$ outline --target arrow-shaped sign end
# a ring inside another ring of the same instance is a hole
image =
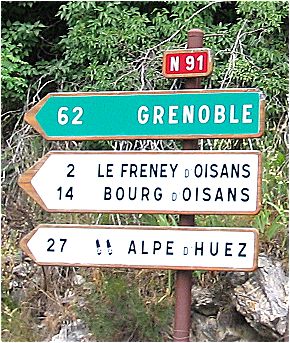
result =
[[[22,238],[19,243],[20,247],[25,254],[32,260],[37,263],[36,259],[32,252],[31,251],[28,246],[28,243],[34,234],[37,232],[38,228],[38,227],[34,229],[29,233]]]
[[[41,127],[36,117],[37,114],[51,96],[51,94],[48,94],[42,99],[27,112],[25,113],[24,117],[24,121],[25,121],[35,129],[44,139],[48,140],[52,140],[53,138],[54,137],[49,138]]]
[[[30,196],[33,200],[45,210],[49,212],[48,208],[47,207],[36,191],[31,182],[32,179],[35,175],[39,168],[44,162],[47,158],[47,156],[44,160],[37,163],[31,168],[27,170],[22,174],[19,177],[17,182],[20,188],[22,188],[26,194]]]

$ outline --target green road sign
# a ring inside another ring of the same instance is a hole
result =
[[[256,89],[226,89],[206,90],[195,90],[159,91],[125,92],[49,93],[25,115],[25,120],[30,124],[47,140],[87,140],[152,138],[153,139],[181,139],[258,137],[263,134],[264,124],[264,95]]]

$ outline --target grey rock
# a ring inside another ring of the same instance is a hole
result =
[[[259,267],[257,271],[248,273],[238,272],[219,273],[219,283],[212,283],[212,287],[202,287],[195,285],[192,288],[192,332],[191,337],[192,341],[199,342],[213,341],[218,342],[250,342],[283,341],[287,335],[288,319],[288,278],[285,273],[281,263],[273,260],[268,256],[260,254],[258,263]]]
[[[89,341],[91,336],[85,324],[79,319],[77,319],[77,320],[68,324],[63,324],[58,334],[52,337],[51,342],[87,342]]]
[[[288,278],[283,270],[280,262],[275,261],[264,255],[260,255],[259,260],[259,267],[257,271],[253,273],[247,282],[234,288],[234,299],[237,309],[245,318],[250,325],[261,335],[265,337],[270,337],[274,339],[280,339],[286,333],[288,316]]]
[[[192,305],[194,309],[194,311],[207,316],[214,315],[216,315],[218,312],[220,304],[218,302],[212,290],[208,289],[195,285],[192,288]]]

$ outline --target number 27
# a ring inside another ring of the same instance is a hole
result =
[[[51,238],[50,238],[46,241],[51,244],[49,246],[47,249],[48,252],[55,252],[55,246],[54,248],[55,243],[55,239]],[[59,241],[62,242],[61,249],[60,247],[60,252],[64,252],[63,251],[64,246],[67,241],[67,239],[64,239],[60,238]]]

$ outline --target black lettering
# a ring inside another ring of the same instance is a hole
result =
[[[60,242],[62,242],[63,243],[61,247],[60,252],[64,252],[63,251],[64,246],[67,241],[67,239],[64,239],[60,238]]]
[[[129,187],[129,198],[130,200],[134,200],[136,199],[137,187]],[[134,194],[132,191],[134,188]]]
[[[136,249],[134,240],[132,240],[129,247],[128,254],[131,254],[129,253],[134,252],[136,255]]]
[[[210,193],[207,192],[210,192],[210,188],[207,187],[203,189],[203,194],[208,197],[204,198],[206,197],[201,198],[205,201],[209,201],[211,200],[211,196]]]
[[[232,189],[233,188],[228,188],[228,201],[236,201],[236,188]]]
[[[65,197],[70,198],[71,201],[73,198],[73,187],[69,187],[69,188],[65,194]],[[59,200],[62,200],[62,187],[60,187],[56,190],[59,192]]]
[[[141,200],[142,202],[144,198],[146,198],[148,202],[149,200],[149,189],[146,187],[142,187],[142,195]]]
[[[105,187],[104,198],[104,200],[111,200],[111,187]]]
[[[98,171],[97,176],[100,177],[104,177],[104,174],[101,174],[101,166],[102,165],[98,164]]]
[[[246,192],[249,192],[249,188],[242,188],[241,192],[244,197],[245,198],[241,198],[241,201],[246,202],[249,200],[249,194]]]
[[[154,196],[155,200],[160,201],[162,197],[162,195],[161,188],[159,187],[157,187],[154,192]]]
[[[117,200],[123,200],[124,196],[124,189],[122,187],[118,187],[116,191],[116,196]]]
[[[239,246],[243,246],[242,247],[238,255],[238,257],[246,257],[246,254],[242,254],[244,250],[246,247],[247,243],[239,243]]]
[[[140,173],[140,177],[147,177],[146,170],[146,168],[147,164],[141,164],[140,167],[141,165]]]
[[[242,167],[242,169],[246,174],[241,175],[245,178],[248,178],[250,175],[250,170],[246,168],[250,168],[250,165],[248,164],[244,164]]]
[[[73,196],[72,190],[73,192],[73,187],[70,187],[65,195],[65,197],[71,198],[69,199],[72,200]]]
[[[197,164],[194,169],[195,178],[196,177],[198,178],[201,177],[203,171],[202,166],[201,164]]]
[[[232,249],[231,245],[232,247],[233,243],[225,243],[225,256],[232,256],[231,249]]]
[[[158,168],[158,164],[155,164],[155,169],[153,164],[150,164],[150,178],[153,174],[154,177],[157,177]]]
[[[137,176],[137,170],[138,168],[136,164],[131,164],[130,167],[130,176],[131,178],[133,174],[136,178]]]
[[[205,164],[204,168],[205,174],[204,172],[204,177],[207,178],[208,172],[208,164]]]
[[[154,241],[153,246],[153,254],[155,254],[155,252],[161,249],[161,242],[159,241]]]
[[[166,170],[166,168],[167,164],[161,164],[160,173],[160,177],[167,177]]]
[[[177,197],[177,193],[173,192],[172,195],[172,201],[176,201]]]
[[[121,177],[123,177],[124,173],[127,172],[127,169],[124,168],[129,166],[127,165],[129,164],[122,164],[121,167]]]
[[[142,254],[149,254],[147,253],[149,252],[144,250],[145,246],[145,242],[143,240],[142,243]]]
[[[231,174],[231,178],[233,178],[235,173],[235,177],[237,178],[239,178],[239,173],[240,165],[238,164],[236,165],[232,164]]]
[[[213,252],[213,242],[211,242],[210,245],[210,253],[212,256],[216,256],[218,254],[219,248],[219,242],[216,242],[216,245],[215,252]]]
[[[191,191],[187,186],[183,191],[183,199],[186,201],[190,200],[191,196]],[[187,192],[187,196],[186,194],[185,192]]]
[[[113,177],[112,170],[113,172],[112,168],[109,168],[113,166],[113,164],[107,164],[107,175],[105,176],[109,177]]]
[[[172,164],[170,164],[170,165],[172,172],[172,176],[174,179],[176,169],[178,165],[177,163],[174,168]]]
[[[183,251],[183,255],[188,255],[188,247],[184,247]]]
[[[204,244],[205,243],[201,242],[201,246],[199,248],[198,246],[198,242],[195,242],[195,255],[197,255],[197,251],[200,251],[200,255],[203,256],[203,248]]]
[[[51,242],[51,244],[47,249],[47,251],[52,252],[56,251],[52,248],[55,242],[53,238],[49,238],[47,241],[47,242]]]
[[[74,170],[74,168],[75,168],[73,164],[69,164],[68,163],[67,168],[71,168],[72,169],[68,172],[67,177],[76,177],[74,176],[76,175],[72,174]]]
[[[217,164],[211,164],[210,169],[211,172],[213,172],[209,175],[213,178],[217,177],[218,173],[217,169],[215,168],[217,168]]]
[[[166,255],[173,255],[173,252],[171,250],[173,249],[172,244],[175,242],[171,241],[167,241],[166,251]]]
[[[227,166],[226,164],[223,164],[222,170],[220,176],[221,177],[225,176],[228,177],[228,173]]]
[[[217,189],[216,198],[215,196],[215,201],[219,200],[223,201],[223,196],[221,188],[220,187]]]

